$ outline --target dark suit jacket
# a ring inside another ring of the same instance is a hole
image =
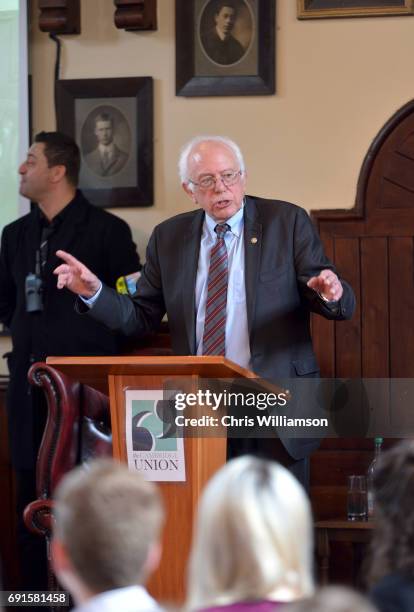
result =
[[[247,309],[252,367],[255,373],[276,383],[282,378],[317,375],[319,368],[313,351],[309,326],[310,310],[330,319],[346,319],[352,316],[355,305],[355,297],[349,285],[342,280],[344,291],[342,298],[335,308],[327,304],[312,290],[305,285],[308,280],[325,268],[334,269],[324,253],[321,242],[309,217],[303,209],[287,202],[266,200],[247,196],[244,212],[245,277]],[[204,211],[198,210],[176,216],[158,225],[151,236],[147,251],[147,261],[138,285],[138,290],[132,299],[119,295],[104,286],[89,315],[114,329],[121,329],[126,335],[140,335],[156,328],[167,311],[174,354],[180,355],[194,355],[196,351],[195,323],[196,319],[195,298],[195,287]],[[312,446],[311,442],[285,441],[285,445],[294,458],[304,457]]]
[[[414,609],[414,581],[411,575],[407,571],[406,575],[397,573],[391,574],[384,577],[374,586],[370,593],[370,597],[380,612],[412,612]]]
[[[215,28],[214,28],[201,36],[202,43],[205,51],[212,61],[222,65],[229,65],[234,63],[241,59],[245,53],[245,49],[237,39],[230,34],[224,41],[219,37]]]
[[[49,252],[44,281],[44,310],[38,313],[27,313],[25,301],[25,279],[28,273],[34,272],[35,254],[40,242],[40,219],[37,207],[30,213],[5,227],[3,231],[0,258],[0,320],[11,329],[13,351],[9,358],[10,380],[8,392],[8,406],[13,462],[16,467],[31,468],[33,460],[33,414],[27,375],[30,364],[49,355],[94,355],[116,354],[119,350],[119,336],[96,323],[77,316],[73,306],[73,295],[68,291],[59,291],[56,286],[56,278],[53,274],[54,269],[61,261],[54,255],[57,249],[66,249],[99,273],[109,286],[114,286],[119,276],[137,271],[141,267],[128,225],[117,217],[93,206],[78,192],[75,199],[68,205],[67,213],[49,242]]]
[[[113,155],[109,164],[105,168],[102,162],[102,158],[98,147],[89,154],[85,156],[86,163],[94,173],[100,176],[111,176],[118,173],[125,165],[128,159],[128,154],[121,150],[114,143],[113,151]]]

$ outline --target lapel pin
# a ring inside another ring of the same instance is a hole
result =
[[[256,244],[258,241],[257,237],[252,237],[250,241],[251,243],[252,244]]]

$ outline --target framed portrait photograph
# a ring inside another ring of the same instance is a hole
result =
[[[346,17],[388,16],[397,15],[410,15],[414,14],[414,0],[297,0],[297,14],[299,19]]]
[[[114,207],[149,206],[153,204],[153,82],[151,77],[66,80],[56,81],[57,129],[73,137],[79,146],[81,153],[81,167],[79,185],[85,195],[94,205],[105,208]]]
[[[176,0],[176,96],[209,96],[270,95],[275,93],[275,0]]]

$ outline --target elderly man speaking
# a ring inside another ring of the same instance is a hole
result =
[[[223,355],[241,366],[252,369],[257,375],[275,382],[282,378],[318,376],[318,365],[313,351],[309,325],[311,310],[329,319],[343,320],[353,316],[355,297],[349,285],[337,275],[306,212],[300,207],[283,201],[263,199],[245,195],[246,171],[241,151],[234,141],[221,137],[207,136],[194,138],[182,150],[179,163],[180,178],[185,192],[199,208],[166,220],[155,228],[149,242],[146,263],[136,292],[131,298],[117,293],[101,283],[98,277],[72,256],[62,251],[56,253],[65,261],[55,271],[59,288],[67,288],[79,296],[77,306],[79,310],[89,310],[90,317],[126,334],[137,335],[155,330],[167,311],[174,354],[180,355]],[[315,447],[315,440],[285,438],[281,440],[242,440],[242,450],[273,457],[290,468],[306,486],[308,475],[306,458]]]

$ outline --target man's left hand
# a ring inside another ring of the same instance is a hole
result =
[[[336,274],[331,269],[323,269],[318,276],[313,277],[307,282],[307,286],[319,293],[324,298],[329,301],[337,301],[342,297],[343,291],[343,287]]]

